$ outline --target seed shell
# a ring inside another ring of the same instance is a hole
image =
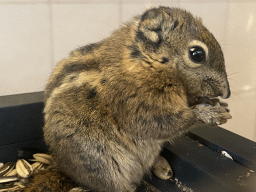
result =
[[[22,188],[19,186],[15,186],[8,188],[4,189],[0,189],[0,192],[13,192],[20,191]]]
[[[17,161],[16,166],[17,172],[20,177],[26,178],[33,172],[33,168],[32,167],[26,160],[22,159],[21,159]]]
[[[17,169],[13,169],[13,170],[9,172],[6,176],[15,176],[19,173],[17,173]]]
[[[5,164],[0,168],[0,177],[6,176],[8,173],[14,169],[15,163],[13,162],[9,162]]]
[[[16,176],[8,176],[4,177],[1,177],[0,179],[0,183],[5,183],[19,180],[20,179]]]
[[[47,154],[41,153],[36,153],[38,154],[34,154],[33,157],[38,161],[48,165],[52,163],[51,162],[53,158],[52,156]]]
[[[34,170],[39,170],[43,167],[43,163],[41,162],[36,162],[31,165],[34,172]]]

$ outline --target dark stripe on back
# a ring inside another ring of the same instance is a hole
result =
[[[95,71],[100,71],[99,68],[99,62],[95,61],[97,60],[93,60],[86,63],[79,62],[71,63],[65,65],[60,73],[55,76],[54,80],[53,80],[48,84],[46,89],[47,93],[45,95],[45,99],[49,99],[48,98],[53,90],[54,88],[58,87],[62,84],[65,77],[73,73],[80,73],[86,71],[94,70]]]

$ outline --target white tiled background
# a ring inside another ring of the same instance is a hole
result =
[[[56,63],[70,52],[74,48],[90,43],[96,42],[110,35],[112,31],[133,16],[142,12],[148,7],[159,5],[181,7],[189,10],[196,15],[202,17],[204,23],[215,36],[222,46],[225,55],[232,95],[228,101],[233,119],[222,127],[252,140],[256,141],[256,120],[255,116],[256,108],[256,1],[250,0],[132,0],[17,0],[0,0],[0,96],[30,92],[42,91],[51,72]]]

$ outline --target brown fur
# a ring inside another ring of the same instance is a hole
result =
[[[39,171],[41,172],[34,174],[33,175],[28,181],[33,181],[33,184],[31,188],[29,185],[28,185],[26,189],[27,192],[48,192],[52,191],[57,192],[65,192],[69,190],[71,188],[76,187],[76,184],[68,177],[61,173],[55,168],[51,168],[51,169]],[[33,186],[37,186],[36,188]]]
[[[188,131],[192,125],[203,122],[202,113],[214,123],[217,117],[227,115],[223,109],[211,107],[205,111],[203,106],[195,109],[189,106],[188,100],[198,96],[222,96],[227,99],[230,94],[225,69],[223,56],[220,46],[212,35],[203,25],[200,19],[196,19],[189,13],[183,10],[161,7],[149,10],[134,19],[116,31],[108,38],[96,44],[89,45],[73,51],[68,58],[60,62],[50,78],[45,91],[45,119],[44,134],[45,140],[57,162],[59,170],[65,173],[76,182],[79,186],[88,188],[94,191],[119,192],[124,191],[133,191],[140,183],[144,175],[148,173],[161,150],[163,143],[168,140],[172,141],[180,135]],[[188,50],[189,42],[196,40],[204,43],[208,49],[208,54],[205,63],[199,65],[191,63],[185,55]],[[34,189],[41,185],[45,178],[39,174],[29,188]],[[224,123],[228,117],[223,117]]]

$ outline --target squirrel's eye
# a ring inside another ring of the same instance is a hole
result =
[[[192,61],[196,63],[201,63],[205,61],[206,54],[205,53],[204,49],[202,47],[198,46],[192,46],[194,47],[190,47],[189,50],[189,56]]]

